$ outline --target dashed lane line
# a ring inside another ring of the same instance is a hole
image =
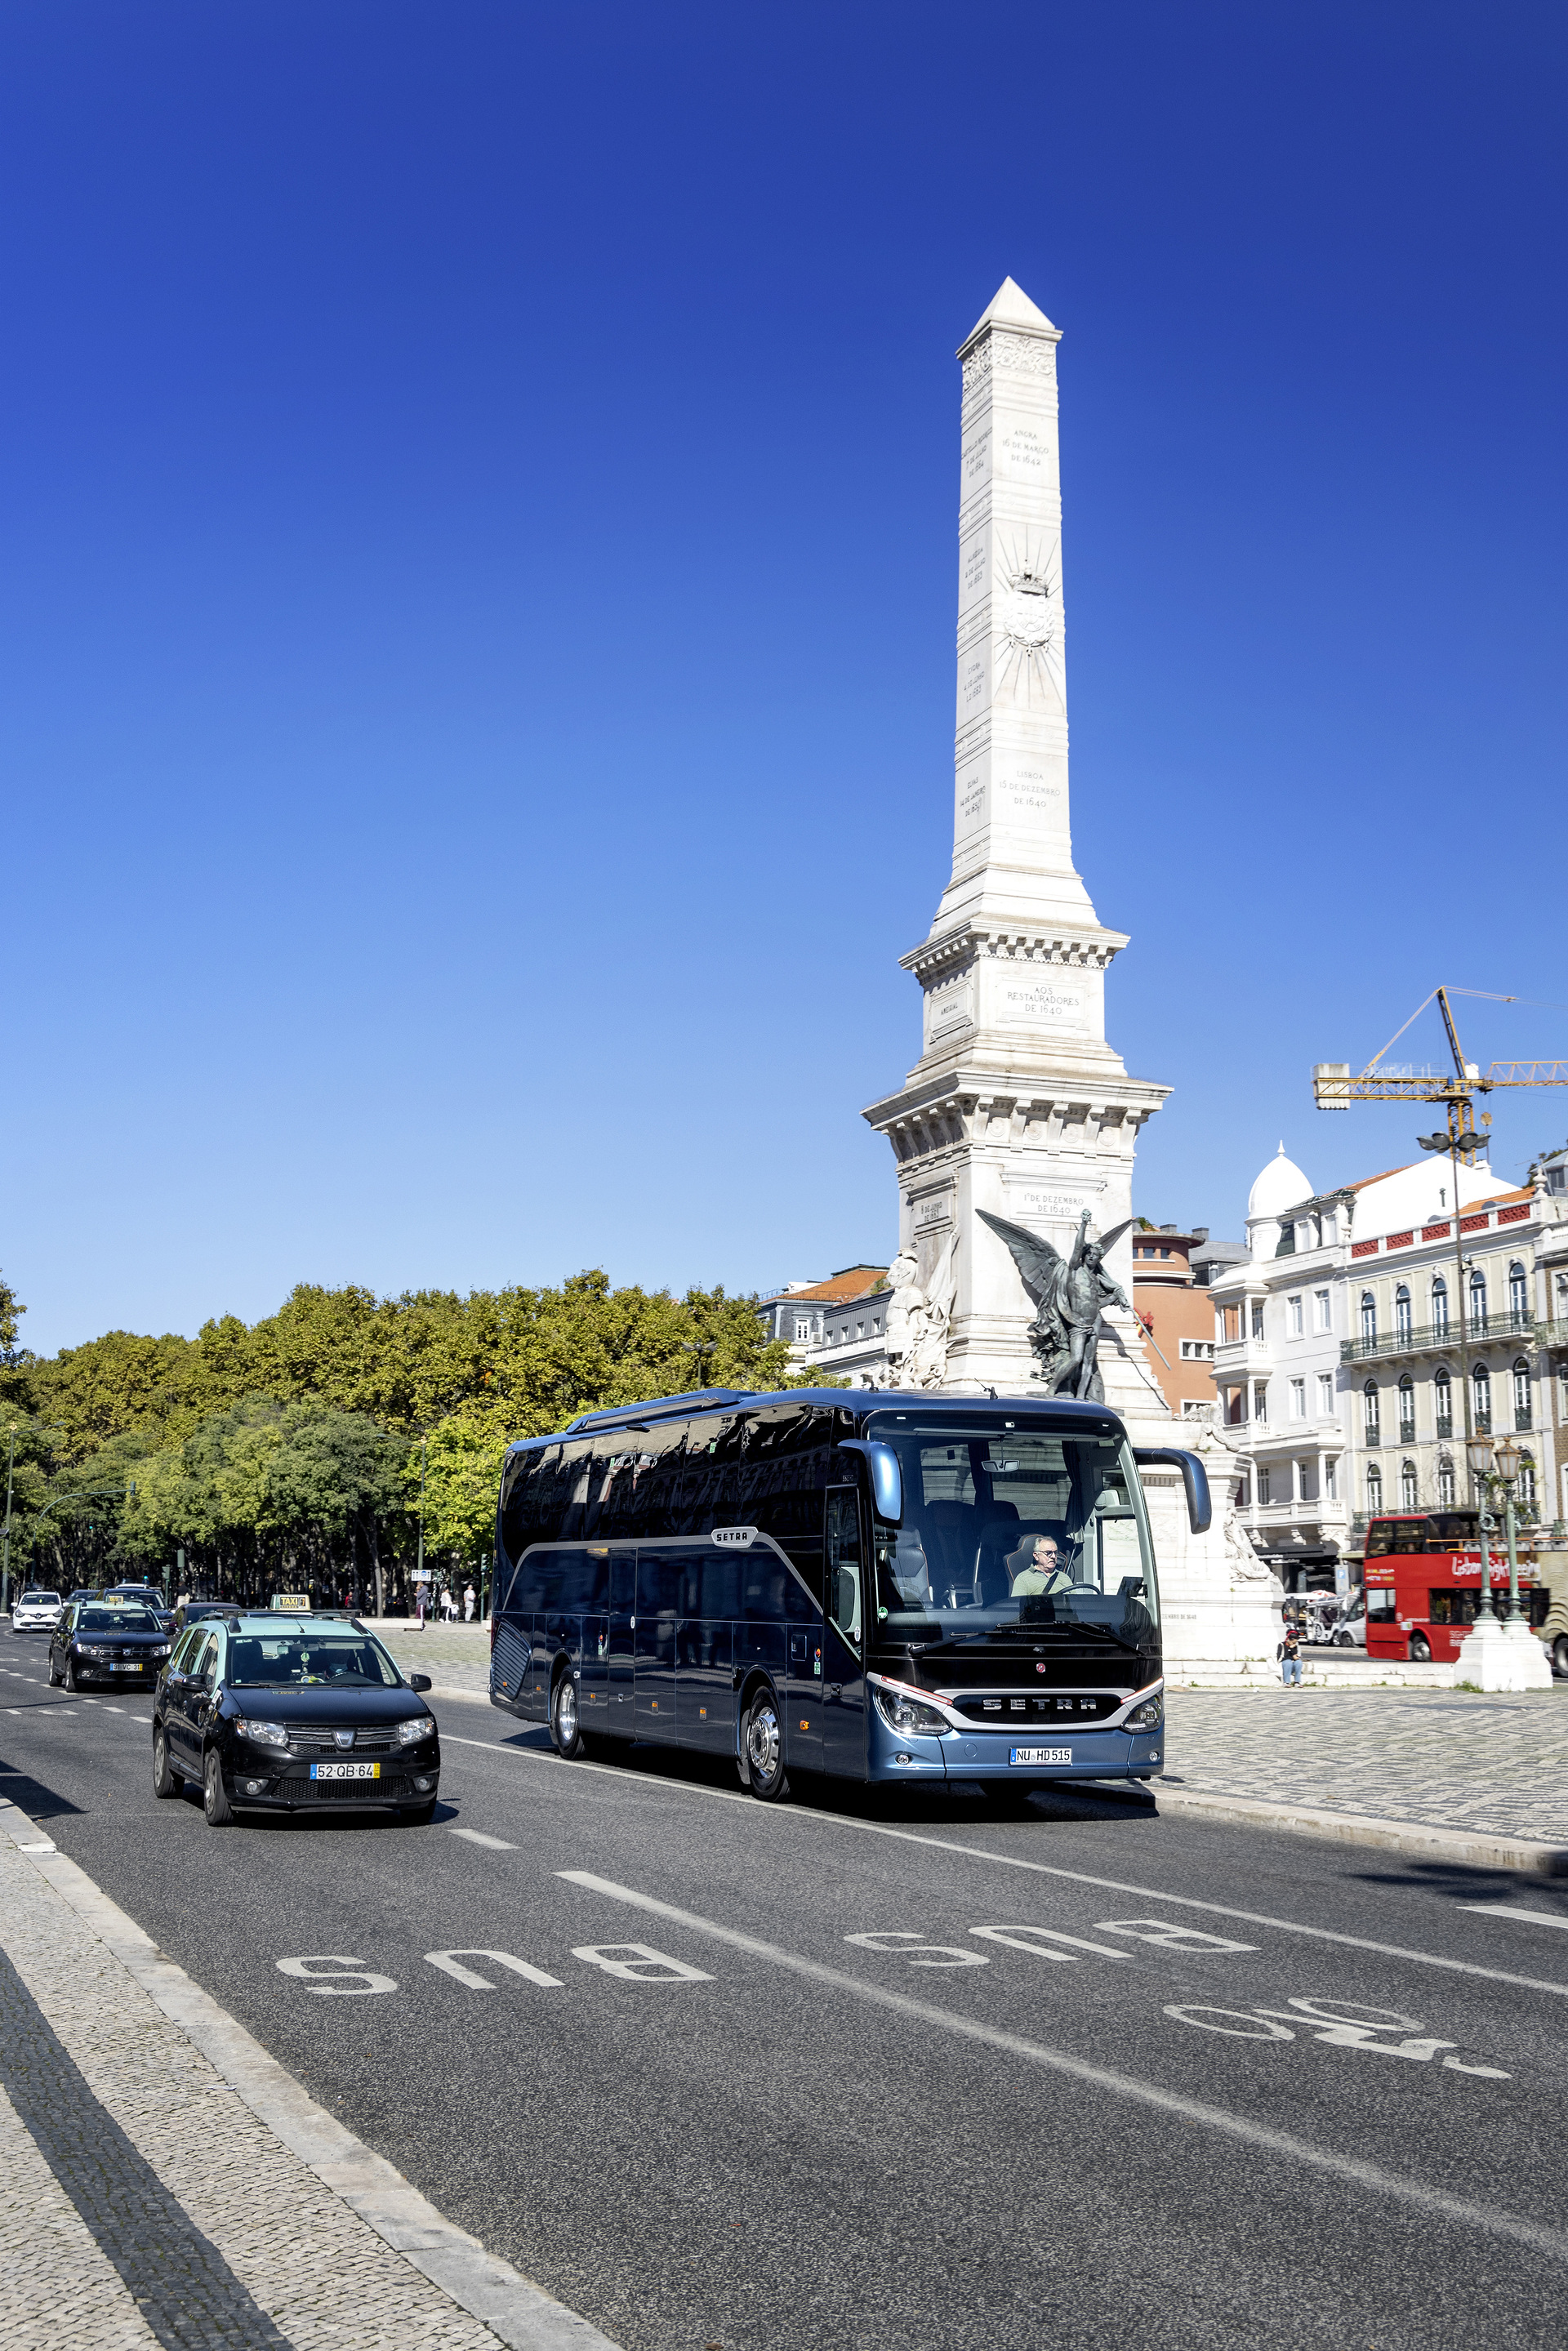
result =
[[[979,2020],[946,2010],[840,1970],[588,1872],[569,1870],[555,1873],[567,1883],[679,1927],[836,1991],[1036,2066],[1307,2167],[1439,2218],[1527,2246],[1551,2260],[1568,2263],[1568,2234],[1520,2215],[1457,2197],[1407,2176],[1389,2172],[1359,2158],[1327,2148],[1144,2080],[1111,2070]]]
[[[475,1830],[455,1826],[448,1831],[449,1834],[486,1849],[509,1852],[517,1850],[517,1845]]]
[[[774,1822],[842,1827],[1096,1888],[1153,1900],[1403,1961],[1568,1999],[1568,1982],[1531,1978],[1482,1964],[1391,1945],[1378,1940],[1093,1875],[843,1814],[758,1805],[748,1794],[645,1775],[632,1782],[639,1788],[714,1798],[747,1805],[755,1816]],[[443,1745],[476,1747],[495,1754],[561,1767],[555,1753],[444,1735]],[[628,1783],[625,1767],[578,1761],[567,1767],[573,1773],[599,1772]]]
[[[1513,1919],[1554,1928],[1568,1929],[1568,1915],[1536,1910],[1518,1906],[1497,1903],[1458,1905],[1467,1912],[1491,1917]]]

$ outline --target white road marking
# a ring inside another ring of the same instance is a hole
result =
[[[713,1982],[713,1977],[644,1943],[632,1942],[595,1946],[573,1947],[572,1956],[621,1980],[643,1983],[662,1983],[680,1981]]]
[[[305,1982],[308,1990],[318,1996],[368,1996],[396,1991],[396,1980],[367,1970],[357,1959],[342,1955],[308,1955],[301,1957],[279,1959],[276,1963],[280,1972]],[[319,1975],[322,1970],[329,1971],[324,1979]]]
[[[454,1826],[448,1833],[454,1836],[485,1848],[501,1851],[514,1851],[517,1849],[516,1845],[475,1830]]]
[[[847,1935],[844,1942],[885,1955],[901,1957],[913,1966],[928,1969],[946,1969],[989,1965],[989,1959],[957,1948],[925,1942],[920,1934],[903,1930],[878,1930]]]
[[[967,1858],[1146,1900],[1155,1900],[1342,1947],[1568,1999],[1568,1982],[1534,1979],[1478,1963],[1396,1946],[1374,1939],[1067,1868],[840,1813],[811,1813],[794,1806],[762,1806],[747,1792],[708,1788],[702,1783],[628,1773],[624,1765],[601,1765],[577,1760],[567,1768],[572,1773],[601,1772],[643,1789],[740,1802],[773,1823],[844,1828],[951,1853]],[[515,1748],[497,1741],[444,1736],[444,1744],[476,1747],[494,1754],[562,1766],[553,1751]]]
[[[424,1954],[427,1963],[447,1973],[469,1989],[493,1991],[497,1987],[485,1977],[461,1964],[463,1958],[482,1958],[514,1972],[541,1988],[563,1988],[560,1980],[504,1951],[475,1947],[460,1947],[454,1950],[433,1951]]]
[[[1474,1914],[1516,1919],[1557,1928],[1568,1929],[1568,1915],[1537,1911],[1516,1906],[1498,1903],[1459,1905],[1462,1909]]]
[[[1127,1961],[1129,1953],[1067,1933],[1029,1925],[1019,1927],[972,1927],[967,1930],[976,1937],[1009,1945],[1044,1959],[1071,1960],[1069,1953],[1042,1946],[1062,1944],[1075,1950],[1120,1962]]]
[[[1228,2111],[1097,2064],[972,2017],[946,2011],[875,1981],[851,1977],[829,1966],[584,1871],[566,1870],[556,1875],[587,1891],[643,1911],[831,1990],[1045,2070],[1061,2074],[1113,2095],[1312,2168],[1428,2213],[1518,2242],[1559,2262],[1568,2262],[1568,2234],[1498,2208],[1478,2204],[1347,2154],[1317,2146]]]

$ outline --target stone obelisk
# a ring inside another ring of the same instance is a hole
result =
[[[1104,1035],[1104,972],[1126,936],[1103,926],[1072,861],[1070,820],[1056,328],[1009,277],[963,345],[953,868],[927,939],[901,960],[924,988],[924,1052],[899,1092],[863,1113],[895,1151],[901,1196],[900,1243],[925,1284],[945,1283],[952,1295],[944,1385],[948,1392],[1030,1394],[1038,1368],[1026,1334],[1033,1312],[1008,1246],[980,1220],[982,1208],[1045,1238],[1067,1254],[1085,1207],[1097,1235],[1128,1218],[1136,1134],[1170,1089],[1132,1078]],[[1107,1395],[1118,1405],[1159,1398],[1142,1360],[1102,1349]],[[1106,1269],[1131,1296],[1131,1245],[1122,1240]]]

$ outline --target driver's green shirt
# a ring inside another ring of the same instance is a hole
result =
[[[1057,1562],[1048,1569],[1034,1565],[1025,1566],[1011,1582],[1012,1595],[1030,1595],[1045,1594],[1070,1588],[1071,1579]]]

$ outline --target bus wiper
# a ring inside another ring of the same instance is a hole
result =
[[[999,1625],[980,1633],[953,1635],[942,1642],[921,1645],[925,1648],[995,1646],[1007,1641],[1024,1647],[1038,1642],[1043,1636],[1056,1635],[1060,1638],[1095,1638],[1136,1653],[1140,1645],[1100,1624],[1068,1619],[1039,1624]]]

